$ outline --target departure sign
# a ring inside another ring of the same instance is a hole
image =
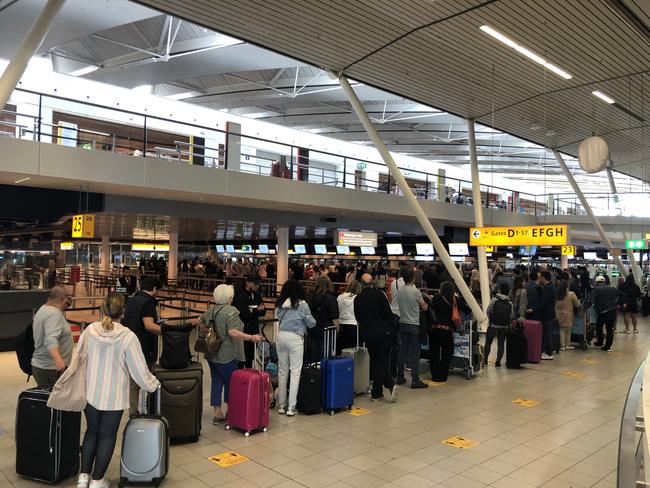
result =
[[[566,246],[562,246],[561,251],[562,255],[565,256],[575,256],[576,252],[576,247],[574,246],[568,246],[564,245]]]
[[[497,227],[470,228],[470,245],[475,246],[527,246],[538,245],[561,246],[566,245],[568,236],[568,229],[566,225],[547,225],[545,226],[531,226]]]
[[[377,233],[367,232],[338,231],[334,244],[342,246],[365,247],[376,247],[378,238]]]
[[[642,250],[646,249],[646,241],[642,240],[626,240],[626,249],[641,250]]]
[[[94,229],[95,215],[74,215],[72,222],[72,238],[94,238]]]

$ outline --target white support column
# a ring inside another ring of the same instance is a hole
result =
[[[227,157],[225,167],[231,171],[240,171],[241,159],[241,124],[232,122],[226,122],[226,153]]]
[[[594,226],[598,232],[602,240],[606,245],[611,254],[614,256],[615,261],[621,272],[622,276],[626,277],[628,273],[620,257],[620,249],[614,249],[613,245],[589,204],[563,159],[558,150],[553,150],[555,157],[559,165],[565,174],[574,191],[580,200],[582,205],[590,218]]]
[[[288,278],[289,256],[288,252],[289,246],[289,230],[288,226],[278,226],[276,231],[278,246],[276,257],[276,279],[278,287],[278,293],[282,285],[286,282]]]
[[[560,266],[562,270],[565,270],[569,268],[568,261],[568,256],[566,255],[561,255],[560,262]]]
[[[341,86],[363,125],[388,168],[392,176],[402,191],[407,202],[421,226],[433,244],[436,252],[441,258],[447,270],[450,274],[460,292],[473,312],[475,318],[479,323],[481,328],[485,328],[487,324],[487,317],[469,289],[455,263],[451,258],[422,208],[409,187],[405,179],[371,121],[356,94],[345,77],[341,76],[339,80]]]
[[[100,249],[100,269],[102,272],[106,272],[110,271],[111,265],[111,253],[110,236],[103,234]]]
[[[169,247],[167,271],[167,276],[169,281],[176,280],[177,276],[178,264],[178,233],[173,233],[169,232]]]
[[[480,187],[480,179],[475,136],[475,127],[473,119],[467,119],[469,152],[470,156],[474,215],[476,227],[483,227],[483,214],[482,201]],[[486,252],[484,246],[478,246],[477,248],[481,296],[483,311],[486,312],[490,301],[490,287]]]
[[[23,74],[30,60],[36,52],[45,38],[54,19],[65,2],[65,0],[48,0],[42,11],[32,26],[0,78],[0,110],[2,110]]]
[[[640,268],[638,268],[635,256],[633,250],[627,250],[629,260],[631,269],[636,283],[642,288],[643,286],[643,281]],[[616,185],[614,179],[613,174],[610,167],[607,167],[606,171],[607,173],[611,192],[614,196],[614,199],[617,204],[619,203],[619,198]],[[625,240],[629,240],[632,239],[629,232],[624,232],[623,235]],[[618,213],[622,216],[622,211]]]

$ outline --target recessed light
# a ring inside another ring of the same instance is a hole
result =
[[[545,67],[559,76],[567,80],[572,78],[572,75],[566,71],[551,63],[541,56],[525,47],[489,26],[484,25],[479,28],[481,30],[504,44],[514,49],[519,53],[524,55],[533,61]]]
[[[97,66],[86,66],[88,67],[81,68],[68,73],[69,75],[77,77],[78,76],[82,76],[93,72],[98,70],[100,68]]]
[[[597,97],[609,104],[614,104],[615,102],[615,100],[609,97],[603,93],[599,91],[593,91],[592,94]]]

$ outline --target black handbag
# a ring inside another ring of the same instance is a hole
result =
[[[162,351],[159,362],[162,367],[166,369],[183,369],[189,366],[191,358],[190,346],[189,344],[191,332],[193,328],[191,325],[179,327],[161,325],[162,345]]]

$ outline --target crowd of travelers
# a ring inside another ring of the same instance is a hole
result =
[[[324,330],[334,328],[338,331],[337,352],[364,343],[370,358],[371,401],[397,401],[399,387],[406,384],[408,372],[411,389],[425,389],[430,385],[421,379],[420,362],[423,341],[427,343],[430,375],[433,382],[446,382],[454,349],[453,334],[461,330],[460,318],[471,312],[446,270],[438,265],[416,266],[404,264],[398,269],[386,269],[382,263],[326,266],[294,262],[271,311],[278,324],[276,338],[278,378],[277,413],[292,416],[296,414],[301,372],[304,364],[317,362],[324,356]],[[126,299],[110,293],[102,306],[103,319],[85,328],[77,348],[87,344],[88,367],[86,380],[88,401],[85,411],[88,426],[82,446],[78,488],[103,488],[108,486],[104,476],[113,452],[122,412],[128,407],[131,416],[138,414],[140,390],[155,391],[159,383],[150,371],[158,359],[158,337],[161,333],[156,297],[164,284],[157,276],[145,276],[138,283],[125,268],[119,282],[131,295]],[[542,322],[542,359],[551,361],[558,352],[571,349],[571,329],[576,315],[592,311],[597,346],[608,352],[612,350],[618,313],[624,315],[625,333],[637,333],[638,300],[649,292],[639,287],[632,274],[614,285],[606,275],[591,276],[587,268],[519,267],[506,271],[494,263],[487,272],[492,296],[487,311],[488,320],[482,365],[487,366],[493,342],[497,338],[496,367],[501,367],[508,330],[527,319]],[[272,278],[276,268],[270,260],[255,266],[244,260],[230,266],[230,274],[242,276],[243,286],[221,283],[213,289],[214,306],[191,323],[195,325],[213,323],[224,343],[216,354],[205,354],[211,376],[210,405],[214,408],[213,424],[220,424],[226,419],[230,378],[238,368],[252,366],[255,344],[266,340],[260,321],[268,312],[261,293],[262,276]],[[63,286],[52,287],[47,303],[38,310],[33,321],[34,354],[32,359],[33,375],[39,387],[51,389],[70,364],[75,346],[64,313],[71,304],[71,296]],[[480,276],[477,269],[461,269],[472,293],[480,300]],[[190,264],[182,260],[178,269],[207,267],[198,258]],[[110,393],[100,387],[111,384]],[[144,265],[156,266],[158,259]]]

